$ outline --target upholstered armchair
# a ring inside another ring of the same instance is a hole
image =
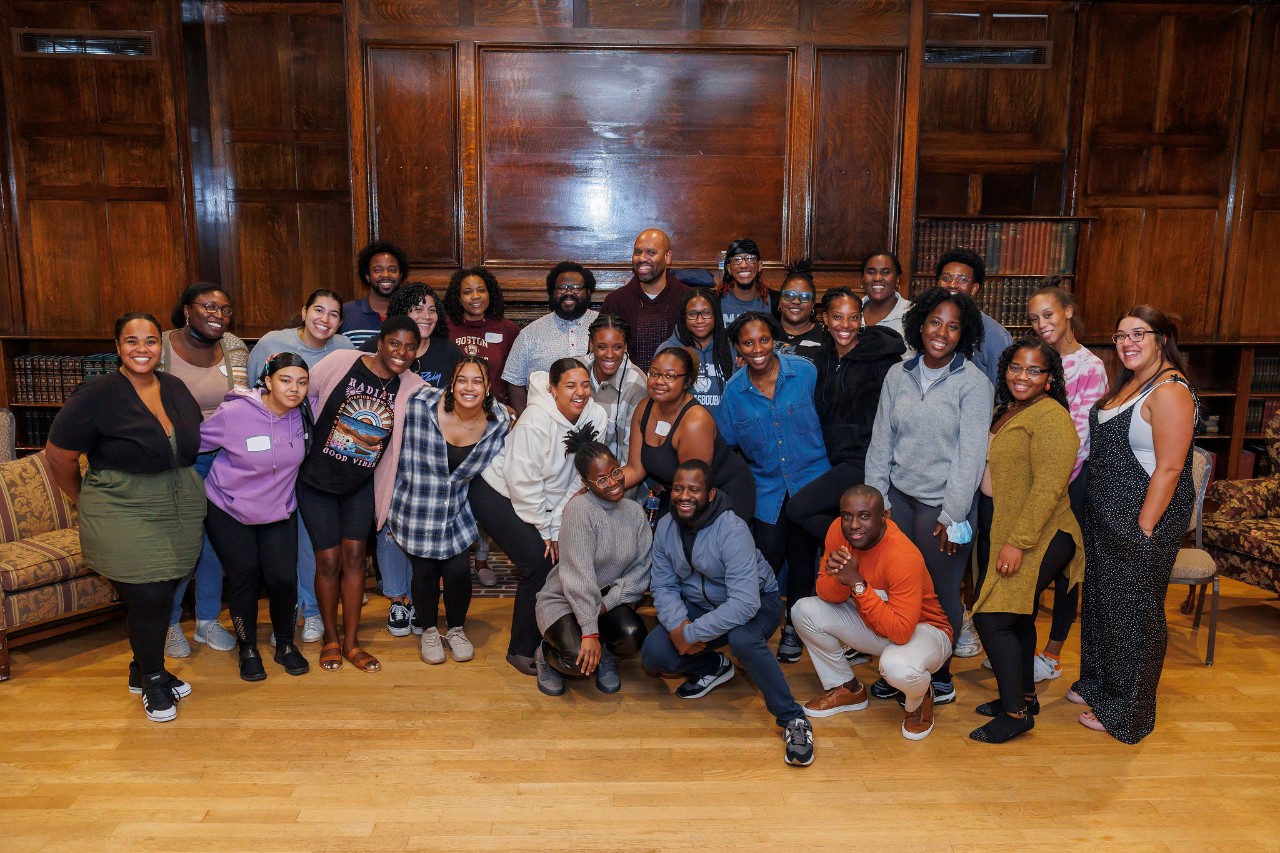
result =
[[[1267,450],[1271,463],[1272,476],[1251,479],[1218,481],[1209,485],[1206,500],[1206,513],[1204,519],[1204,547],[1213,555],[1222,574],[1280,594],[1280,412],[1266,424],[1264,432]]]

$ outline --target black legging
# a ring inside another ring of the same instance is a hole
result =
[[[647,627],[631,606],[622,603],[600,616],[597,623],[603,647],[617,657],[626,657],[638,653],[647,634]],[[576,663],[581,647],[581,629],[574,615],[569,613],[556,620],[543,634],[543,649],[545,658],[550,665],[562,674],[574,678],[585,677]]]
[[[844,492],[851,487],[865,483],[865,472],[863,466],[844,461],[839,463],[791,496],[786,506],[786,513],[790,521],[804,529],[808,534],[819,542],[824,541],[831,524],[839,515],[839,502]]]
[[[297,603],[297,565],[298,535],[296,510],[283,520],[259,525],[247,525],[237,520],[210,501],[205,521],[207,535],[226,572],[226,595],[235,635],[242,646],[257,646],[258,586],[265,581],[273,632],[277,645],[293,644]]]
[[[1001,705],[1004,711],[1011,714],[1021,713],[1027,704],[1027,696],[1034,688],[1034,662],[1037,640],[1035,621],[1036,615],[1034,611],[1026,614],[998,612],[980,612],[974,614],[973,620],[996,676]],[[1035,593],[1037,598],[1070,563],[1075,554],[1075,542],[1067,532],[1058,531],[1050,543],[1041,562]],[[979,590],[986,579],[985,564],[978,585]]]
[[[1054,579],[1054,596],[1052,610],[1052,619],[1049,640],[1056,642],[1065,642],[1078,613],[1080,590],[1080,583],[1072,586],[1064,573]],[[1076,479],[1071,482],[1068,488],[1068,494],[1072,511],[1079,523],[1083,524],[1086,493],[1085,482],[1088,466],[1087,460]]]
[[[820,540],[813,537],[802,527],[789,519],[788,506],[792,498],[786,495],[776,523],[770,524],[756,518],[751,519],[751,528],[756,546],[777,575],[782,571],[783,565],[787,565],[786,593],[787,603],[786,624],[791,624],[790,612],[795,603],[814,594],[816,575],[816,563]]]
[[[512,614],[511,635],[508,650],[509,654],[533,658],[541,638],[535,616],[536,596],[543,586],[552,567],[551,559],[545,555],[545,544],[537,529],[517,516],[509,498],[503,496],[480,477],[471,480],[469,488],[470,505],[479,525],[489,532],[493,540],[514,564],[519,576]]]
[[[127,607],[127,630],[134,659],[144,677],[158,673],[164,671],[164,649],[174,595],[181,578],[171,580],[140,583],[128,583],[120,581],[112,581],[121,600]]]
[[[412,566],[411,593],[420,624],[426,629],[437,627],[442,577],[447,628],[463,628],[472,598],[469,551],[465,550],[459,554],[443,559],[427,558],[409,555]]]

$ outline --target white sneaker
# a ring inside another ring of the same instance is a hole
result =
[[[1059,679],[1062,675],[1062,671],[1060,663],[1055,661],[1042,653],[1035,656],[1033,664],[1034,680],[1036,682]]]
[[[222,625],[218,620],[197,620],[194,639],[198,642],[207,644],[210,649],[216,651],[229,651],[237,647],[237,643],[235,639]]]
[[[192,649],[184,634],[180,624],[176,623],[169,626],[166,638],[164,652],[167,657],[174,658],[184,658],[192,655]]]
[[[304,643],[319,642],[323,636],[323,624],[322,619],[319,615],[309,616],[304,618],[301,636]]]
[[[984,657],[982,663],[982,667],[988,670],[993,670],[993,666],[991,662],[989,657]]]
[[[954,649],[954,656],[962,658],[974,657],[982,653],[982,646],[974,627],[971,614],[966,610],[963,618],[962,627],[959,637],[957,637]]]
[[[446,658],[442,643],[442,639],[437,629],[433,627],[424,631],[420,638],[420,656],[424,663],[433,665],[445,663]]]
[[[463,627],[449,628],[444,637],[444,642],[449,648],[450,654],[455,662],[465,662],[474,659],[474,647],[466,636]]]

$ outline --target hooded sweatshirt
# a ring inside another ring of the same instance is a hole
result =
[[[714,340],[709,340],[705,347],[699,347],[695,344],[687,345],[699,354],[698,374],[690,392],[696,401],[714,415],[720,405],[724,387],[729,377],[723,373],[715,360],[714,349]],[[681,342],[677,334],[673,333],[666,341],[659,345],[657,352],[672,348],[682,348],[687,346]],[[736,358],[736,349],[731,344],[730,349],[732,355]]]
[[[757,549],[747,524],[732,511],[726,498],[718,490],[701,516],[687,526],[670,513],[659,520],[654,539],[650,587],[659,621],[668,632],[689,618],[688,604],[708,612],[684,627],[684,639],[690,643],[710,641],[751,620],[759,609],[762,595],[778,595],[778,586],[773,570]]]
[[[607,420],[606,410],[593,400],[588,401],[576,424],[569,421],[559,410],[549,391],[549,374],[545,371],[535,371],[529,375],[528,406],[507,438],[503,450],[482,475],[484,481],[509,500],[518,517],[536,528],[544,540],[557,541],[563,507],[582,485],[570,455],[566,455],[564,441],[569,432],[591,425],[595,428],[598,441],[604,437]]]
[[[201,424],[201,453],[219,449],[205,482],[207,496],[212,503],[244,525],[266,524],[288,518],[296,507],[294,491],[298,471],[305,454],[305,439],[302,413],[296,408],[281,416],[274,415],[263,402],[261,390],[236,388],[227,393],[222,405]]]
[[[889,328],[883,325],[864,327],[858,337],[858,345],[841,357],[837,353],[833,342],[828,336],[813,358],[818,374],[814,396],[814,404],[818,414],[829,461],[833,466],[845,462],[861,468],[864,464],[883,382],[888,370],[899,362],[906,349],[904,340]]]

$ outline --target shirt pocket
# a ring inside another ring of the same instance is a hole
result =
[[[758,417],[747,417],[733,420],[733,426],[739,447],[750,456],[757,456],[768,448],[769,441],[763,421]]]
[[[821,426],[815,409],[811,402],[795,402],[788,405],[788,423],[783,425],[783,429],[792,431],[798,435],[812,435],[821,431]]]

